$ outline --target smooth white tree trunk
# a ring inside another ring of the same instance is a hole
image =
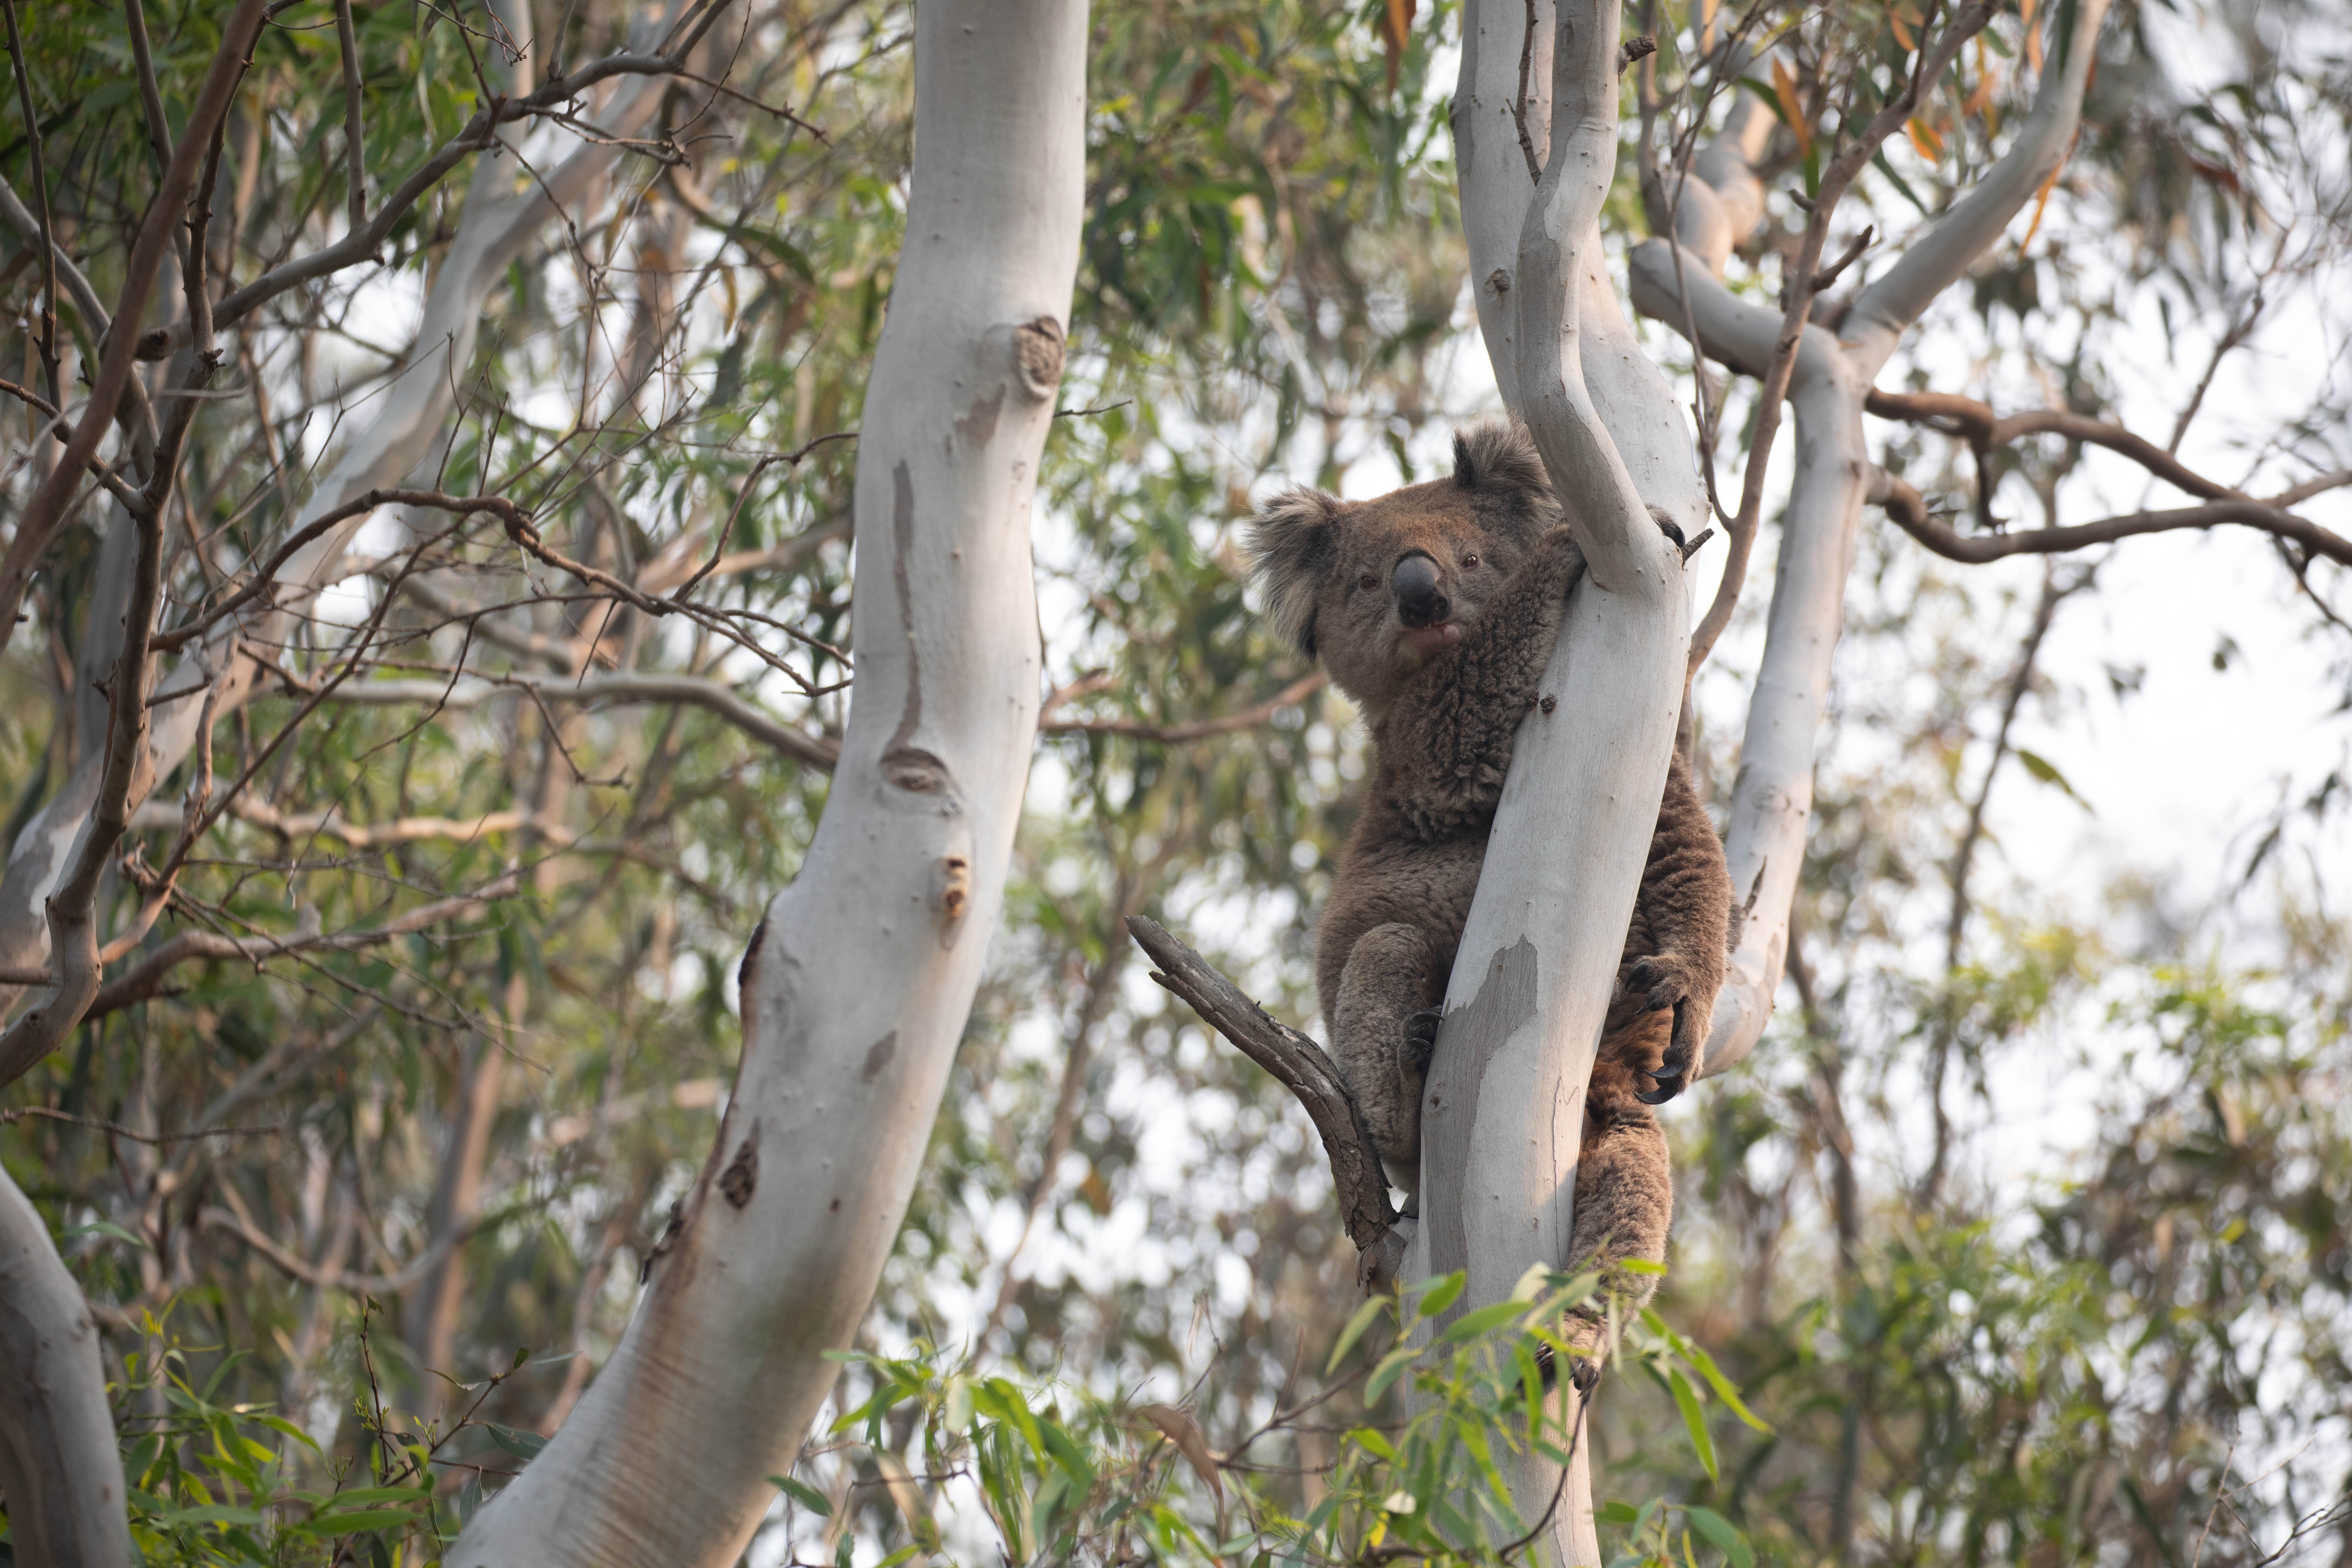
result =
[[[651,1281],[622,1343],[557,1436],[456,1545],[451,1568],[732,1563],[757,1525],[838,1372],[824,1353],[849,1344],[901,1223],[997,919],[1034,740],[1040,667],[1028,535],[1035,468],[1052,415],[1083,214],[1085,0],[926,0],[917,15],[916,152],[907,239],[866,402],[857,468],[855,704],[824,816],[796,882],[774,900],[743,967],[742,1056],[733,1095],[704,1174],[653,1260]]]
[[[1538,5],[1528,70],[1527,128],[1544,180],[1531,178],[1514,115],[1528,13],[1499,0],[1469,0],[1454,121],[1465,218],[1482,328],[1507,406],[1528,422],[1592,568],[1578,587],[1543,689],[1558,704],[1522,726],[1451,983],[1424,1107],[1420,1215],[1405,1271],[1412,1278],[1466,1269],[1465,1305],[1504,1300],[1530,1263],[1567,1263],[1585,1091],[1671,756],[1690,627],[1682,563],[1647,514],[1655,505],[1695,534],[1706,516],[1686,428],[1664,377],[1638,349],[1602,267],[1596,218],[1615,163],[1617,8],[1604,0]],[[1580,1446],[1569,1475],[1537,1460],[1512,1474],[1514,1502],[1529,1523],[1550,1512],[1544,1561],[1597,1564],[1587,1457]]]
[[[1679,566],[1667,554],[1655,579],[1627,567],[1633,531],[1588,542],[1593,573],[1579,589],[1545,688],[1559,707],[1523,727],[1491,842],[1544,850],[1490,857],[1458,955],[1425,1109],[1421,1215],[1407,1268],[1423,1276],[1466,1268],[1470,1305],[1502,1299],[1529,1262],[1565,1260],[1582,1099],[1672,742],[1689,623]],[[1480,322],[1507,405],[1528,422],[1580,537],[1594,513],[1622,520],[1627,487],[1695,532],[1707,515],[1680,409],[1617,310],[1591,228],[1614,159],[1616,9],[1538,0],[1528,7],[1466,0],[1462,74],[1453,116],[1464,213]],[[1792,381],[1797,459],[1762,666],[1750,708],[1727,849],[1736,890],[1756,900],[1717,1006],[1703,1071],[1720,1072],[1751,1051],[1772,1009],[1810,816],[1814,755],[1870,473],[1861,415],[1871,380],[1927,302],[1990,247],[2071,145],[2105,0],[2084,0],[2063,64],[2042,81],[2034,111],[1994,171],[1854,304],[1844,336],[1809,329]],[[1663,240],[1636,250],[1632,280],[1635,303],[1730,364],[1759,374],[1769,361],[1779,314],[1738,300],[1720,280],[1732,247],[1763,215],[1753,163],[1770,128],[1760,109],[1742,100],[1699,160],[1676,207],[1682,267]],[[1600,1561],[1581,1453],[1561,1492],[1549,1546],[1561,1563]],[[1536,1518],[1561,1482],[1557,1471],[1533,1466],[1514,1483],[1523,1512]],[[1547,172],[1530,206],[1528,150]],[[1589,208],[1565,188],[1580,176]]]
[[[16,1562],[29,1568],[128,1568],[136,1559],[127,1521],[124,1476],[105,1394],[98,1331],[79,1287],[61,1261],[37,1210],[11,1182],[0,1177],[0,1490],[5,1490]]]

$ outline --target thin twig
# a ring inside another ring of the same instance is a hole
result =
[[[1525,0],[1525,26],[1517,76],[1517,89],[1512,110],[1518,142],[1532,180],[1539,185],[1543,169],[1534,149],[1528,116],[1528,97],[1537,21],[1536,0]]]
[[[361,64],[350,0],[334,0],[334,17],[340,52],[345,100],[345,148],[347,176],[347,205],[350,231],[355,232],[366,226],[365,176]]]
[[[286,1124],[212,1128],[173,1133],[142,1133],[115,1121],[73,1114],[36,1105],[0,1110],[0,1124],[15,1124],[27,1116],[100,1131],[110,1135],[153,1146],[214,1137],[272,1135],[286,1131]]]

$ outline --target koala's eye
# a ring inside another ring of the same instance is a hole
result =
[[[1475,552],[1464,555],[1462,564],[1465,569],[1477,567],[1479,562],[1479,557]]]
[[[1366,573],[1360,577],[1358,584],[1359,589],[1369,592],[1376,588],[1379,581],[1375,574]]]

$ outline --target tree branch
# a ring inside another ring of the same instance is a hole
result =
[[[133,968],[99,991],[84,1016],[94,1019],[154,997],[164,990],[172,972],[181,964],[198,960],[243,960],[257,967],[273,958],[320,951],[356,951],[422,931],[473,908],[510,896],[520,888],[520,870],[509,872],[475,891],[435,900],[366,930],[237,938],[213,931],[183,931],[160,945]]]
[[[1963,563],[1983,563],[2014,555],[2057,553],[2147,534],[2229,524],[2252,527],[2302,545],[2310,554],[2352,567],[2352,542],[2274,504],[2249,498],[2221,500],[2199,507],[2137,512],[2089,523],[1994,534],[1961,535],[1934,516],[1917,489],[1883,468],[1874,471],[1868,498],[1915,539],[1939,555]]]
[[[2011,145],[1981,180],[1907,247],[1891,268],[1860,292],[1841,328],[1841,335],[1856,344],[1874,375],[1899,338],[1936,298],[1993,245],[2026,200],[2053,179],[2072,149],[2107,0],[2084,0],[2078,5],[2050,6],[2052,33],[2071,21],[2074,32],[2056,40],[2063,58],[2043,75],[2033,107]],[[1950,62],[1944,60],[1925,79],[1938,80]]]
[[[493,96],[457,133],[395,185],[373,217],[349,231],[341,240],[278,266],[225,297],[215,310],[215,326],[225,330],[286,289],[373,258],[406,213],[446,175],[468,156],[495,145],[499,126],[537,115],[562,116],[563,107],[597,81],[626,76],[676,76],[685,74],[685,55],[624,53],[608,56],[568,76],[552,79],[532,93],[511,98]],[[138,345],[141,358],[160,359],[186,342],[186,327],[183,323],[146,333]]]
[[[2063,410],[2034,410],[2000,418],[1989,405],[1956,394],[1892,394],[1874,388],[1865,401],[1865,411],[1878,417],[1927,426],[1967,440],[1984,450],[2004,447],[2027,435],[2051,434],[2116,452],[2188,493],[2208,500],[2249,500],[2242,492],[2195,473],[2168,451],[2120,426]]]
[[[839,743],[830,738],[813,736],[770,717],[723,683],[705,678],[682,675],[614,673],[579,678],[512,672],[492,676],[465,676],[453,680],[412,679],[347,682],[331,693],[332,700],[363,705],[418,705],[461,710],[478,706],[504,689],[527,690],[548,701],[679,702],[712,712],[798,762],[830,772],[839,758]]]
[[[1400,1216],[1389,1201],[1386,1179],[1363,1114],[1327,1053],[1310,1037],[1276,1022],[1191,948],[1147,917],[1133,916],[1125,924],[1156,966],[1150,978],[1188,1004],[1229,1042],[1270,1073],[1296,1096],[1319,1134],[1328,1159],[1346,1230],[1359,1249],[1358,1283],[1368,1295],[1393,1288],[1405,1245],[1396,1227]]]

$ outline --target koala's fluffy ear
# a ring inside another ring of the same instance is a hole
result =
[[[1549,480],[1540,457],[1526,428],[1516,421],[1495,419],[1454,434],[1454,481],[1462,490],[1499,495],[1515,494],[1549,495]]]
[[[1341,505],[1337,498],[1312,489],[1296,488],[1271,498],[1253,521],[1246,537],[1268,619],[1276,632],[1311,658],[1317,655],[1315,626],[1318,596],[1339,556],[1337,524]]]

